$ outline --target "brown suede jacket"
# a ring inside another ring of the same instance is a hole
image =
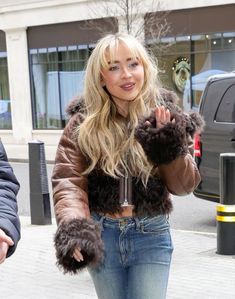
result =
[[[55,237],[55,246],[58,266],[62,268],[64,272],[76,273],[86,266],[96,265],[102,260],[103,252],[103,246],[100,235],[100,227],[90,219],[91,212],[106,213],[116,213],[121,211],[118,194],[119,190],[119,180],[106,175],[100,169],[96,169],[86,176],[80,175],[87,166],[87,160],[80,151],[77,142],[76,129],[84,119],[84,115],[79,112],[80,104],[76,102],[69,110],[72,115],[63,133],[58,146],[52,178],[54,206],[58,227]],[[197,113],[185,114],[175,105],[171,92],[165,92],[164,96],[167,106],[171,112],[171,116],[176,120],[159,129],[156,128],[156,120],[154,114],[140,121],[135,131],[135,137],[142,146],[148,158],[155,167],[155,174],[150,177],[146,187],[136,178],[132,178],[134,211],[137,216],[168,214],[172,209],[170,194],[184,195],[193,191],[200,181],[200,176],[192,155],[194,134],[202,129],[203,121]],[[72,256],[75,247],[80,247],[85,260],[79,263]],[[145,124],[146,120],[150,122],[150,126]]]

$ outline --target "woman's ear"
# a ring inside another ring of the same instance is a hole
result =
[[[100,82],[102,87],[105,87],[106,84],[105,84],[102,74],[100,77]]]

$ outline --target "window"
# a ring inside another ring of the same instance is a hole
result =
[[[82,92],[83,86],[84,67],[87,60],[92,47],[88,45],[72,45],[67,46],[33,49],[30,50],[31,79],[32,85],[34,124],[34,129],[60,129],[64,127],[66,122],[66,107],[71,100]]]
[[[96,42],[105,34],[118,31],[118,22],[116,18],[103,18],[72,22],[34,26],[27,28],[27,34],[29,53],[29,59],[32,103],[33,129],[63,129],[67,121],[65,109],[67,105],[72,99],[80,94],[83,88],[83,80],[85,64]]]
[[[175,36],[175,43],[171,46],[162,55],[158,57],[160,72],[160,78],[164,87],[174,90],[180,98],[180,105],[185,111],[194,110],[198,110],[202,93],[209,77],[213,75],[226,73],[235,70],[235,32],[226,32],[222,33],[199,34],[188,36]],[[187,68],[185,63],[182,63],[182,72],[178,72],[177,78],[174,77],[175,65],[176,63],[185,59],[189,63]],[[175,79],[179,80],[182,86],[178,87]]]
[[[222,34],[220,33],[215,33],[213,34],[207,34],[206,37],[208,48],[210,50],[218,50],[222,48]]]
[[[7,55],[5,41],[5,33],[1,31],[0,32],[0,129],[10,129],[12,128],[11,115],[11,107],[10,103],[9,86],[8,74]]]
[[[234,84],[230,86],[225,93],[222,98],[216,115],[216,121],[219,122],[235,123],[235,84]]]
[[[192,35],[191,38],[191,47],[192,51],[198,52],[201,51],[205,51],[205,50],[207,46],[206,36],[202,34],[203,35]]]
[[[190,36],[178,36],[175,38],[175,42],[170,48],[170,52],[177,53],[179,53],[181,55],[184,53],[189,53],[190,51]]]
[[[228,33],[223,33],[223,48],[226,49],[230,49],[235,48],[235,32],[226,32]]]

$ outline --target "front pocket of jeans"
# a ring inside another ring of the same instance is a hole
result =
[[[141,223],[140,224],[140,229],[142,233],[147,234],[153,233],[156,234],[160,234],[165,232],[169,230],[169,224],[165,216],[156,216],[158,217],[154,217],[145,222]]]

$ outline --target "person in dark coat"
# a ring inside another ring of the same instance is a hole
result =
[[[13,170],[8,161],[7,154],[0,139],[0,263],[3,263],[5,259],[13,254],[16,248],[17,244],[20,239],[20,222],[18,214],[18,208],[16,198],[20,186],[18,181],[13,172]]]

